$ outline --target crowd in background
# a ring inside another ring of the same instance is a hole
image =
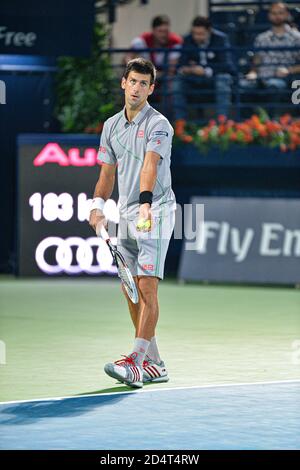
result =
[[[241,73],[231,47],[240,44],[232,44],[227,34],[215,28],[208,17],[198,16],[193,19],[190,32],[184,38],[172,31],[169,18],[163,14],[152,19],[151,32],[145,32],[133,39],[130,45],[131,51],[125,58],[126,62],[134,57],[143,56],[152,60],[158,71],[157,89],[153,99],[161,100],[163,92],[168,96],[170,117],[175,121],[175,131],[178,136],[184,136],[185,123],[195,103],[199,102],[198,115],[203,103],[213,103],[216,115],[229,116],[234,98],[234,84],[240,88],[241,100],[259,101],[259,90],[266,90],[263,94],[264,100],[272,104],[270,113],[277,111],[273,104],[275,91],[277,99],[280,93],[287,99],[286,91],[290,89],[292,80],[300,76],[300,34],[296,24],[292,22],[291,14],[286,4],[276,1],[269,7],[268,18],[271,27],[257,35],[251,45],[256,48],[245,72]],[[144,51],[148,49],[160,48],[160,51]]]

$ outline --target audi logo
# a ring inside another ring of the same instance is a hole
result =
[[[113,263],[113,258],[105,242],[100,238],[96,237],[92,237],[85,239],[78,237],[71,237],[64,239],[57,237],[47,237],[39,243],[36,249],[35,259],[40,270],[48,274],[56,274],[64,272],[68,274],[76,274],[81,273],[94,274],[103,273],[116,274],[117,270]],[[55,249],[55,264],[50,264],[46,259],[47,252],[50,248]],[[94,252],[93,247],[96,247],[96,263],[94,263]],[[112,239],[113,243],[116,240]]]

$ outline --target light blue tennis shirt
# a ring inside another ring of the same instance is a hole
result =
[[[172,210],[176,210],[176,200],[171,185],[171,178],[170,165],[172,142],[174,131],[168,120],[147,102],[140,112],[136,115],[133,121],[129,122],[126,117],[125,106],[121,111],[105,121],[101,137],[98,158],[101,162],[118,166],[118,174],[119,206],[120,216],[126,217],[130,220],[134,220],[138,214],[139,209],[140,175],[146,151],[154,151],[161,156],[157,169],[157,180],[153,192],[152,215],[165,215]]]

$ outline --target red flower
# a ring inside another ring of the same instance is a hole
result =
[[[213,143],[217,143],[222,144],[230,142],[242,142],[249,145],[253,142],[263,145],[274,145],[279,146],[282,152],[286,152],[290,150],[294,151],[300,148],[300,119],[294,119],[288,114],[284,114],[278,121],[262,119],[257,115],[253,115],[248,119],[242,122],[235,122],[232,120],[227,120],[226,116],[220,115],[217,120],[211,119],[207,125],[196,132],[202,142],[206,144]]]
[[[230,140],[232,141],[236,141],[237,139],[237,134],[238,133],[234,132],[230,135]]]
[[[227,118],[225,115],[219,115],[218,118],[219,123],[224,124],[226,122]]]
[[[290,114],[286,114],[282,116],[281,116],[279,120],[280,123],[285,126],[289,124],[291,120],[292,119]]]

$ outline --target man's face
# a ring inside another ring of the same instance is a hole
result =
[[[196,26],[192,27],[192,36],[194,40],[197,44],[201,44],[205,43],[208,39],[210,34],[210,30],[204,27],[200,26]]]
[[[131,71],[126,80],[123,76],[121,84],[122,89],[124,89],[125,93],[125,100],[133,109],[139,107],[145,103],[149,95],[153,93],[154,88],[154,84],[150,85],[150,81],[151,77],[150,74],[146,74],[146,75]]]
[[[153,33],[155,41],[162,46],[164,46],[168,44],[168,40],[170,29],[169,25],[168,24],[164,24],[153,28]]]
[[[281,26],[287,22],[289,14],[287,9],[286,8],[283,4],[277,4],[272,6],[269,12],[269,19],[272,25],[275,26]]]

